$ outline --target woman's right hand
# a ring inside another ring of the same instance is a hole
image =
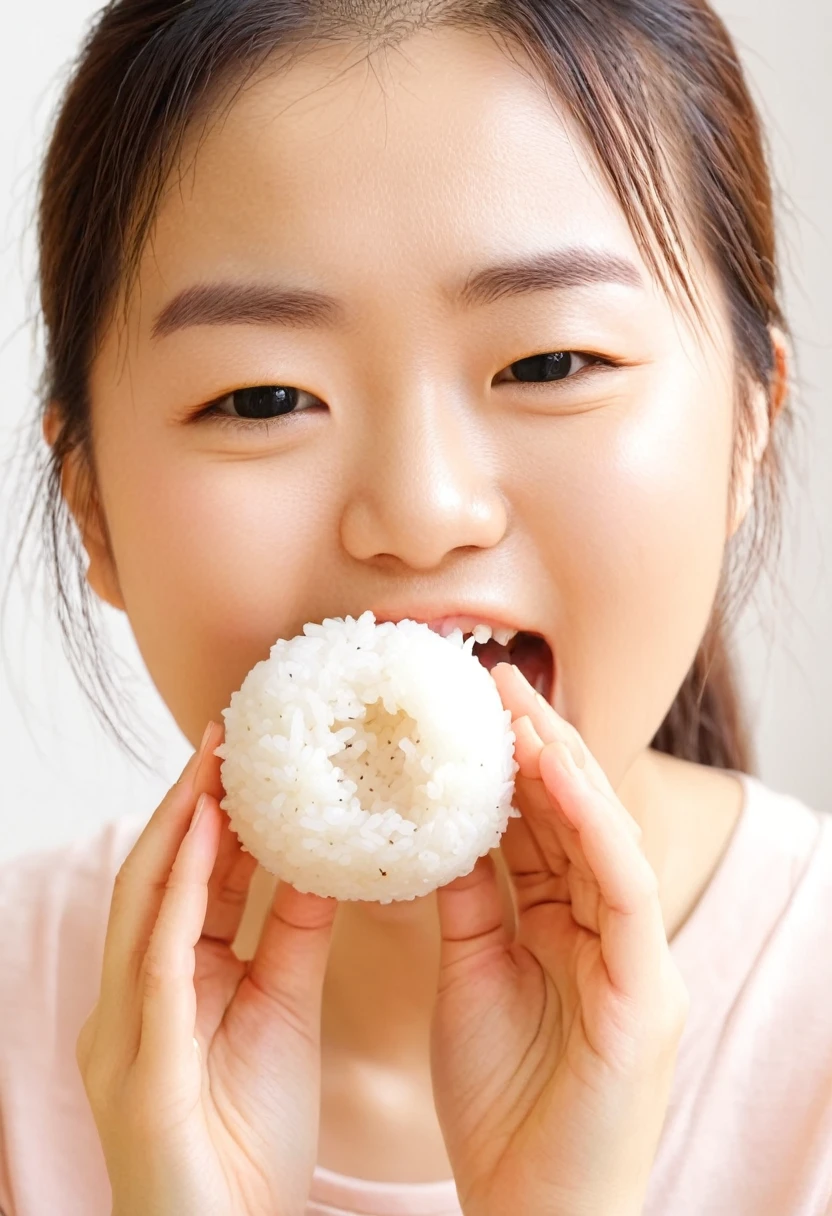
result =
[[[113,1192],[113,1216],[299,1216],[304,1210],[317,1153],[320,1088],[320,1006],[336,901],[298,892],[279,882],[254,958],[243,962],[231,951],[256,861],[242,850],[218,801],[224,796],[215,749],[222,740],[222,726],[211,722],[201,745],[147,824],[116,877],[106,937],[100,998],[79,1034],[76,1055],[102,1144]],[[199,793],[204,793],[200,815],[191,823]]]

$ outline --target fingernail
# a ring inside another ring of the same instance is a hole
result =
[[[206,804],[207,798],[207,794],[201,793],[197,801],[196,806],[188,830],[189,834],[194,831]]]
[[[559,755],[566,767],[575,772],[577,767],[575,762],[573,753],[566,740],[558,738],[557,742],[559,750]]]
[[[559,737],[551,741],[547,746],[556,748],[558,757],[566,768],[577,776],[581,773],[583,767],[578,765],[575,759],[573,750],[565,739]]]
[[[536,730],[531,718],[527,715],[523,715],[513,723],[512,728],[516,737],[521,734],[525,733],[536,746],[543,746],[543,741]]]
[[[548,711],[547,723],[551,728],[551,737],[560,739],[566,746],[577,767],[581,769],[585,767],[586,758],[584,749],[581,744],[566,727],[551,705],[541,693],[536,692],[535,696],[540,706]]]
[[[193,766],[197,766],[202,757],[214,723],[211,720],[206,727],[201,741],[198,748],[189,757],[178,778],[176,784],[180,783]]]
[[[540,693],[535,692],[535,696],[539,705],[544,709],[548,711],[535,729],[544,743],[563,738],[563,732],[559,720],[553,711],[552,707]]]

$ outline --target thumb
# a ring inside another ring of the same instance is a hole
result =
[[[288,1014],[294,1025],[306,1029],[312,1038],[317,1038],[320,1022],[322,990],[338,900],[300,892],[282,880],[278,885],[247,974],[241,983],[252,987],[256,993],[279,1006],[280,1012]]]
[[[441,936],[440,971],[440,986],[459,962],[467,962],[498,949],[505,949],[510,943],[510,936],[504,921],[504,897],[500,889],[495,861],[489,853],[478,859],[472,871],[437,890],[437,905]]]

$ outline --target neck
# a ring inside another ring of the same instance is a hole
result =
[[[396,1064],[400,1067],[424,1062],[428,1031],[439,968],[439,931],[435,892],[415,899],[385,905],[360,901],[343,902],[338,909],[323,994],[322,1039],[330,1050],[349,1054],[377,1064]]]

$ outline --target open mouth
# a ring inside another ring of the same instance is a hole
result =
[[[552,651],[549,645],[541,635],[520,630],[505,641],[495,636],[485,637],[484,631],[492,632],[488,626],[478,626],[472,631],[475,638],[473,654],[488,671],[500,662],[506,662],[518,667],[532,687],[550,701],[553,688],[554,662]],[[483,640],[479,640],[478,633]]]
[[[411,613],[388,614],[384,612],[376,612],[376,621],[400,620],[407,616],[414,620],[420,620],[434,631],[446,637],[453,633],[461,634],[463,639],[474,638],[472,653],[486,669],[490,670],[499,663],[506,662],[518,667],[531,686],[551,704],[555,679],[555,663],[552,649],[543,635],[535,632],[515,629],[507,626],[479,621],[475,615],[435,617],[429,620],[429,613],[424,617]]]

